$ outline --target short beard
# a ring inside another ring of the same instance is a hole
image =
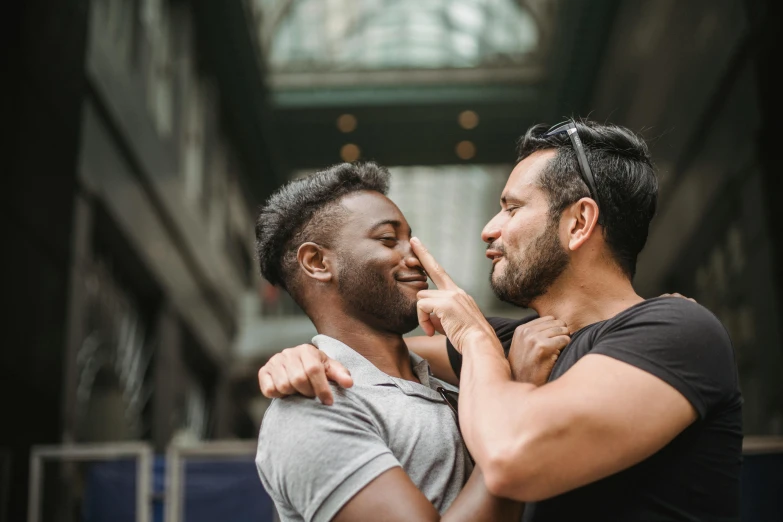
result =
[[[569,263],[569,258],[567,253],[560,243],[558,233],[559,223],[557,219],[550,219],[547,227],[528,250],[524,259],[511,258],[503,249],[503,254],[507,263],[506,269],[503,275],[493,277],[494,265],[490,275],[490,284],[497,297],[502,301],[522,307],[527,308],[533,300],[545,294],[567,267]]]
[[[344,255],[338,274],[339,280],[338,289],[350,312],[361,318],[369,319],[373,325],[386,331],[402,335],[411,331],[418,326],[418,320],[416,300],[408,298],[395,283],[389,286],[389,282],[379,273],[368,270],[361,271],[362,264],[351,260]]]

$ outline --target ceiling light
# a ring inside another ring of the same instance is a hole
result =
[[[340,155],[343,161],[348,162],[353,162],[359,159],[361,153],[360,148],[356,145],[352,143],[348,143],[343,146],[340,151]]]
[[[337,118],[336,125],[339,130],[344,133],[348,133],[352,132],[356,129],[357,125],[357,120],[355,116],[351,114],[342,114]]]
[[[479,117],[477,113],[471,110],[467,110],[460,113],[458,117],[458,121],[460,126],[464,129],[469,130],[474,128],[478,125],[479,121]]]
[[[458,143],[455,150],[458,157],[463,160],[467,160],[471,159],[475,156],[476,152],[476,148],[473,142],[465,140]]]

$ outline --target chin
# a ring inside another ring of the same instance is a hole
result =
[[[384,323],[381,327],[390,332],[402,335],[410,332],[418,326],[418,316],[416,300],[409,300],[404,307],[392,307],[388,310],[389,314],[384,317]]]
[[[411,332],[419,326],[418,319],[418,313],[415,300],[412,304],[412,307],[408,314],[403,317],[399,318],[400,329],[403,334]]]
[[[382,329],[395,334],[403,335],[415,330],[418,325],[418,316],[414,318],[399,318],[396,320],[387,322]]]
[[[498,271],[493,270],[490,274],[490,282],[493,287],[496,287],[503,284],[503,278],[502,274]]]

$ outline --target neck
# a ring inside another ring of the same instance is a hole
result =
[[[332,310],[327,317],[315,315],[311,317],[318,333],[329,336],[342,342],[364,357],[379,369],[390,376],[418,382],[411,366],[410,354],[404,341],[402,335],[378,330],[355,318],[342,313],[336,314]]]
[[[565,321],[571,333],[591,324],[609,319],[643,300],[634,290],[630,280],[612,267],[596,268],[597,262],[588,270],[569,269],[552,285],[545,295],[538,298],[530,305],[541,317],[550,316]]]

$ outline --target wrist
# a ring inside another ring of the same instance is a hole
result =
[[[472,329],[465,334],[459,348],[461,353],[469,349],[473,350],[480,349],[495,351],[501,354],[505,359],[505,355],[501,344],[494,332],[488,332],[478,329]]]

